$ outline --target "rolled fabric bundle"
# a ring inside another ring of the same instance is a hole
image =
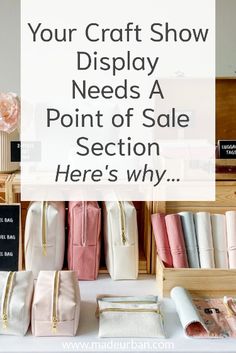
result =
[[[189,293],[185,288],[181,287],[174,287],[171,291],[170,295],[175,304],[178,315],[183,328],[185,333],[188,337],[203,338],[210,338],[210,333],[196,306],[195,306]]]
[[[207,212],[199,212],[194,214],[194,219],[196,232],[199,251],[199,255],[200,263],[201,268],[215,268],[214,255],[213,241],[212,237],[211,218],[209,213]]]
[[[173,267],[173,263],[172,258],[167,232],[165,219],[165,215],[160,213],[155,214],[151,215],[151,219],[154,235],[158,253],[165,267]]]
[[[187,257],[185,245],[184,241],[184,237],[182,227],[180,216],[177,214],[170,214],[172,215],[167,215],[165,218],[167,230],[168,237],[173,261],[173,267],[176,268],[185,268],[189,267]]]
[[[183,231],[186,249],[188,259],[189,267],[194,268],[198,268],[201,266],[200,265],[197,240],[194,222],[193,216],[193,212],[183,212],[179,213],[181,220]]]
[[[214,250],[215,267],[218,268],[228,268],[228,259],[227,242],[226,223],[226,219],[225,215],[221,214],[212,214],[211,216],[212,234]]]
[[[229,268],[234,269],[236,268],[236,211],[230,211],[226,212],[226,216],[227,236],[228,248],[229,264]]]

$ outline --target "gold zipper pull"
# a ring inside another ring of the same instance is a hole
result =
[[[14,272],[9,272],[9,274],[7,280],[6,286],[5,293],[3,300],[2,318],[2,325],[3,329],[7,329],[8,325],[8,314],[9,300],[12,287],[13,283]]]
[[[3,329],[7,329],[8,327],[8,319],[6,314],[3,314],[2,317],[2,325]]]
[[[57,322],[57,317],[53,317],[52,320],[52,332],[55,333],[57,332],[57,324],[58,320]]]
[[[122,229],[122,241],[123,245],[125,245],[126,241],[125,231]]]
[[[58,309],[58,305],[59,287],[59,277],[60,271],[56,271],[55,274],[54,278],[53,295],[52,312],[52,332],[55,334],[57,331],[58,318],[57,313]]]
[[[42,221],[42,248],[43,256],[47,256],[47,212],[48,202],[43,202],[43,206]]]
[[[124,208],[121,201],[118,201],[119,206],[120,210],[120,214],[121,226],[121,236],[123,245],[125,245],[127,241],[125,230],[125,215]]]

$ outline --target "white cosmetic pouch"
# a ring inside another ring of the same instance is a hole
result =
[[[160,309],[160,304],[155,296],[149,296],[147,297],[106,297],[98,299],[99,315],[99,337],[127,337],[165,338],[162,315]]]
[[[33,277],[33,273],[30,271],[24,271],[20,272],[0,272],[0,301],[1,305],[0,324],[0,334],[9,335],[25,335],[28,329],[30,321],[31,305],[32,301],[34,281]]]
[[[132,202],[119,201],[115,202],[104,202],[104,230],[105,252],[106,262],[107,268],[113,280],[132,279],[136,279],[138,275],[138,262],[139,258],[138,249],[138,231],[136,210]]]
[[[36,279],[40,270],[62,270],[64,259],[65,235],[65,207],[64,202],[32,202],[30,205],[27,213],[25,229],[25,266],[27,270],[32,270]]]

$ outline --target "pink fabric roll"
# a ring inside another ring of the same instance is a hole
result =
[[[180,215],[176,214],[170,214],[172,215],[167,215],[165,218],[167,230],[168,237],[173,261],[173,267],[178,268],[185,268],[189,267],[187,257],[184,239]]]
[[[158,214],[153,214],[151,217],[152,225],[158,253],[160,258],[165,266],[166,267],[173,267],[172,257],[171,253],[170,248],[167,232],[165,220],[165,215],[160,213],[156,213]]]
[[[227,234],[228,248],[229,264],[229,268],[234,269],[236,268],[236,211],[230,211],[226,212],[226,218]]]

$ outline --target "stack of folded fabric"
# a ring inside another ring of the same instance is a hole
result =
[[[178,214],[165,215],[160,213],[153,214],[151,218],[158,254],[165,267],[184,268],[236,268],[236,211],[229,211],[224,214],[211,214],[207,212],[199,212],[195,213],[189,212],[181,212]]]

